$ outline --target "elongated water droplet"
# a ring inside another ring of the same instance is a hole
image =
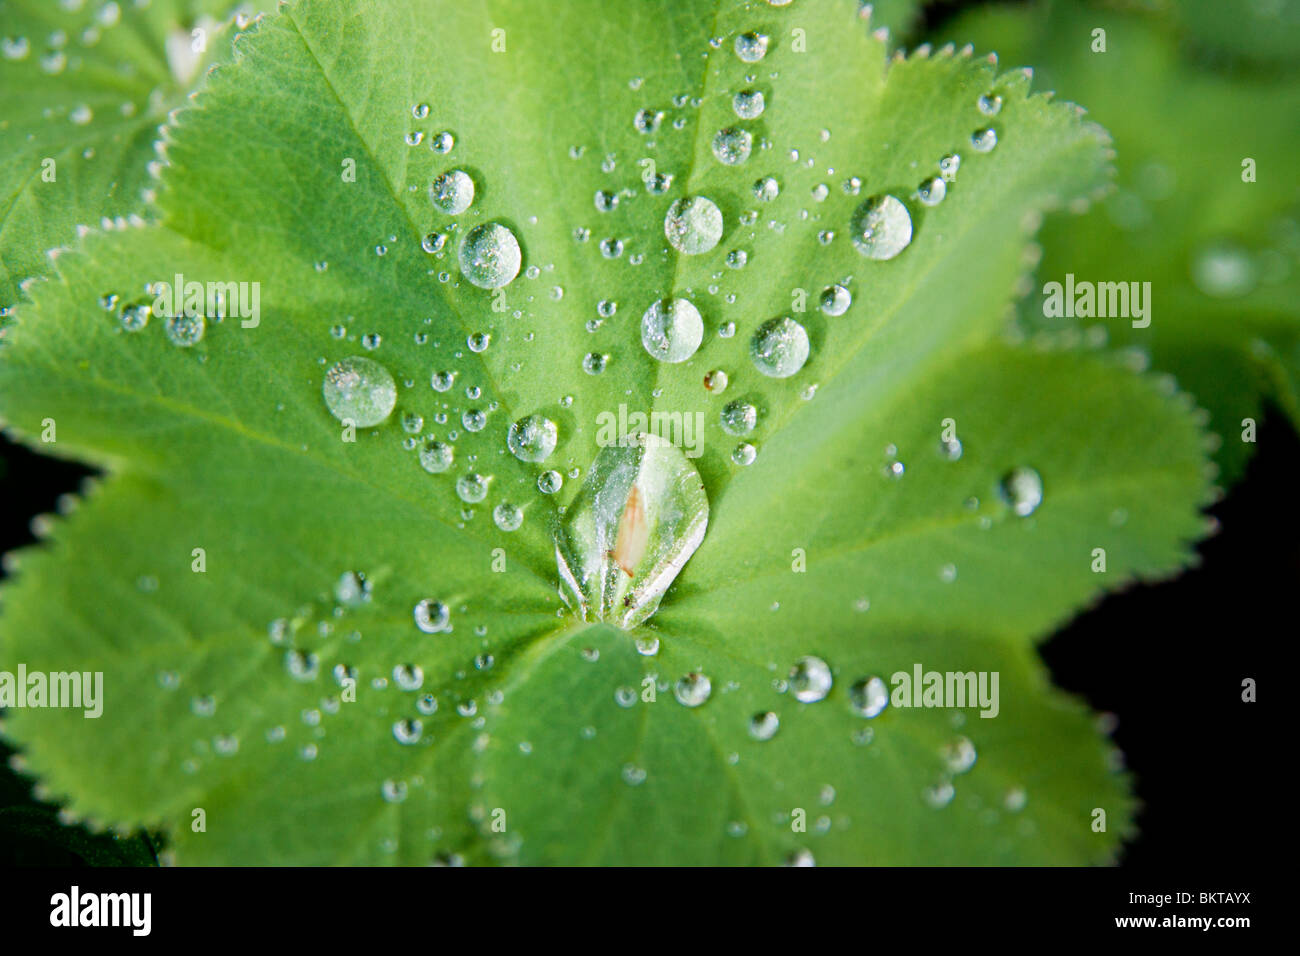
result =
[[[641,326],[641,337],[644,348],[654,358],[669,363],[679,363],[685,361],[695,354],[703,339],[703,321],[696,307],[689,300],[679,298],[671,300],[657,300],[643,314]]]
[[[699,473],[679,448],[653,434],[635,433],[618,444],[602,448],[588,472],[583,485],[567,512],[557,535],[556,550],[562,597],[586,619],[602,620],[631,629],[654,613],[667,589],[703,539],[708,521],[708,502]]]
[[[341,421],[350,421],[357,427],[372,427],[385,421],[392,412],[396,402],[396,385],[389,370],[373,360],[358,356],[351,356],[336,363],[326,371],[322,388],[323,397],[331,413]]]
[[[852,219],[852,241],[859,253],[868,258],[879,260],[889,260],[900,254],[910,243],[912,236],[912,221],[906,206],[898,199],[890,195],[882,195],[869,198],[859,206]]]

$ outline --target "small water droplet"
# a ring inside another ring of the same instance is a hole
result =
[[[510,427],[507,438],[507,444],[513,455],[521,461],[533,463],[539,463],[545,461],[555,449],[558,439],[558,429],[555,423],[542,415],[534,414],[514,422]]]
[[[430,634],[451,631],[450,618],[450,609],[444,603],[430,599],[423,599],[414,606],[414,618],[418,629],[424,633]]]

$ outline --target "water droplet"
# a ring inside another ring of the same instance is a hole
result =
[[[147,325],[152,313],[151,306],[146,303],[127,305],[122,309],[119,320],[122,327],[128,332],[137,332],[143,330]]]
[[[194,313],[184,312],[174,316],[167,317],[164,322],[164,331],[168,340],[175,346],[186,348],[194,346],[203,338],[205,331],[205,319],[203,313]]]
[[[511,532],[516,530],[521,526],[523,518],[523,510],[508,502],[500,502],[493,511],[493,521],[501,531]]]
[[[414,606],[414,618],[418,629],[424,633],[430,634],[451,631],[450,618],[450,610],[444,603],[430,599],[424,599]]]
[[[430,186],[430,201],[441,211],[449,215],[457,215],[466,211],[472,204],[475,193],[475,185],[471,177],[464,170],[454,169],[438,176]]]
[[[1033,513],[1043,501],[1043,483],[1041,477],[1034,469],[1026,467],[1018,467],[1007,473],[999,482],[998,491],[1003,500],[1012,507],[1016,515],[1025,517]]]
[[[348,607],[358,607],[366,603],[371,599],[372,585],[363,573],[353,571],[347,571],[342,574],[335,585],[334,592],[336,600],[341,604]]]
[[[563,476],[557,471],[553,470],[549,470],[544,472],[538,477],[537,484],[539,491],[544,494],[553,494],[560,490],[563,484]]]
[[[433,136],[430,145],[431,149],[436,153],[443,154],[447,154],[454,148],[455,142],[455,136],[449,131],[444,131],[439,132]]]
[[[996,131],[992,128],[984,128],[975,131],[971,137],[971,142],[972,146],[977,152],[986,153],[990,151],[997,145],[998,139]]]
[[[392,728],[393,737],[401,744],[406,745],[412,745],[418,742],[421,738],[423,726],[419,719],[409,718],[395,721]]]
[[[425,235],[421,244],[424,251],[430,254],[435,254],[439,252],[444,248],[447,237],[445,233],[435,231]]]
[[[927,804],[937,810],[947,806],[952,800],[955,794],[955,789],[949,781],[941,781],[925,790],[923,795]]]
[[[875,260],[889,260],[900,254],[910,243],[912,236],[912,221],[906,206],[898,199],[890,195],[880,195],[868,199],[862,203],[854,214],[851,225],[853,244],[862,255]]]
[[[426,103],[419,103],[412,106],[412,116],[416,119],[422,120],[428,117],[430,112],[430,106]]]
[[[433,373],[431,380],[431,386],[435,391],[442,392],[449,391],[453,386],[456,375],[455,371],[445,370]]]
[[[988,116],[993,116],[998,114],[1002,106],[1002,99],[1000,95],[994,94],[984,94],[979,97],[977,101],[977,105],[980,112]]]
[[[772,739],[779,729],[780,723],[778,715],[773,712],[769,711],[755,714],[749,721],[749,735],[756,740],[765,741]]]
[[[521,250],[517,239],[512,231],[501,223],[489,222],[476,226],[465,235],[459,250],[459,264],[464,277],[478,288],[493,289],[504,287],[513,281],[519,273],[522,260]]]
[[[476,473],[469,473],[458,479],[456,483],[456,491],[461,500],[470,504],[479,503],[486,497],[488,489],[488,479]]]
[[[917,191],[917,199],[924,205],[930,207],[936,206],[945,198],[947,186],[942,176],[937,176],[926,180],[919,185]]]
[[[418,665],[404,664],[393,668],[392,675],[395,683],[402,691],[411,691],[418,690],[423,684],[424,677],[423,670]]]
[[[848,310],[852,303],[852,294],[843,286],[837,284],[828,287],[822,291],[819,304],[822,312],[833,317],[841,316]]]
[[[678,298],[670,300],[656,300],[643,314],[641,325],[641,338],[644,348],[653,357],[666,363],[680,363],[692,357],[698,349],[703,339],[703,321],[696,307],[689,300]]]
[[[710,678],[703,674],[692,672],[679,679],[674,685],[673,692],[678,702],[687,707],[698,707],[707,701],[711,695],[712,685]]]
[[[660,641],[657,636],[651,635],[647,636],[638,637],[635,642],[636,649],[639,654],[643,656],[653,656],[657,655],[660,647]]]
[[[726,372],[719,369],[709,371],[704,377],[703,382],[705,388],[712,393],[719,394],[725,390],[729,382],[729,378]]]
[[[285,652],[284,662],[286,670],[290,676],[299,681],[308,681],[315,680],[319,671],[319,663],[316,655],[297,649],[291,649]]]
[[[766,202],[776,199],[780,193],[780,186],[778,181],[770,175],[756,181],[753,186],[753,193],[756,199]]]
[[[644,782],[647,774],[645,770],[629,763],[624,766],[622,770],[622,777],[626,783],[632,786],[637,786]]]
[[[797,700],[804,703],[818,702],[825,698],[833,686],[833,676],[830,668],[824,660],[815,656],[805,656],[797,661],[790,673],[789,685]]]
[[[684,255],[695,255],[707,252],[716,246],[723,233],[723,217],[718,207],[705,196],[678,199],[670,206],[664,221],[664,229],[666,237],[672,246]]]
[[[753,463],[756,459],[757,451],[753,445],[746,442],[742,442],[736,446],[732,453],[731,458],[734,463],[741,466],[747,466]]]
[[[607,362],[607,356],[600,353],[592,352],[583,357],[583,369],[587,374],[596,375],[601,374],[605,369]]]
[[[735,166],[745,162],[752,152],[753,135],[748,131],[740,128],[730,127],[718,131],[712,139],[712,152],[716,159],[725,165]]]
[[[402,781],[396,781],[392,779],[385,779],[381,786],[381,793],[384,800],[390,803],[398,803],[402,802],[406,799],[408,792],[408,787],[406,783]]]
[[[976,750],[971,741],[963,736],[959,736],[944,746],[941,754],[948,771],[953,774],[960,774],[970,770],[976,761],[977,755]]]
[[[755,333],[750,343],[750,355],[754,365],[764,375],[776,378],[787,378],[800,371],[808,359],[810,348],[808,336],[804,327],[787,316],[766,321]]]
[[[951,183],[955,181],[961,162],[961,158],[959,154],[948,154],[940,159],[939,164],[941,176],[946,183]]]
[[[785,865],[789,867],[815,867],[816,863],[813,855],[808,849],[800,849],[791,854],[786,858]]]
[[[331,413],[341,421],[350,421],[358,428],[372,427],[385,421],[392,412],[396,402],[396,385],[389,370],[373,360],[358,356],[351,356],[343,359],[331,366],[325,374],[322,389],[324,399]]]
[[[736,93],[733,98],[733,108],[738,118],[750,120],[759,118],[763,114],[765,107],[765,97],[761,91],[749,90],[744,90]]]
[[[879,677],[874,676],[857,681],[849,690],[850,703],[854,712],[862,717],[873,718],[882,712],[889,703],[889,692],[885,681]]]
[[[763,59],[767,52],[770,37],[759,32],[752,31],[737,36],[734,43],[734,50],[738,58],[747,63],[755,63]]]
[[[593,617],[628,629],[651,617],[672,582],[703,539],[708,521],[708,501],[698,472],[678,447],[652,434],[636,433],[600,450],[590,468],[581,489],[567,511],[557,537],[556,553],[563,598],[587,619]]]
[[[641,133],[647,135],[655,133],[659,127],[664,115],[662,111],[647,108],[643,108],[635,114],[633,123],[636,130]]]
[[[1234,243],[1223,241],[1216,241],[1199,250],[1193,260],[1191,271],[1192,279],[1201,292],[1214,298],[1226,299],[1237,298],[1247,295],[1255,289],[1259,278],[1259,268],[1247,250]]]
[[[750,434],[756,426],[758,413],[755,406],[747,402],[739,400],[735,400],[726,404],[720,412],[720,425],[727,434],[738,437]]]
[[[542,415],[534,414],[521,419],[511,425],[507,438],[507,444],[513,455],[521,461],[533,463],[544,462],[551,454],[557,445],[558,431],[556,424]]]

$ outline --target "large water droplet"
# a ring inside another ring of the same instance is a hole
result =
[[[678,199],[670,206],[664,221],[664,229],[666,237],[672,246],[683,254],[694,255],[707,252],[716,246],[723,233],[723,218],[718,206],[705,196]]]
[[[371,427],[384,422],[393,410],[396,402],[396,388],[394,380],[387,368],[368,358],[352,355],[336,363],[326,371],[322,388],[323,397],[331,413],[341,421],[350,421],[357,427]]]
[[[703,338],[703,321],[696,307],[687,299],[657,300],[643,314],[641,326],[641,337],[644,348],[651,356],[664,362],[675,363],[686,361],[698,350]]]
[[[604,620],[624,628],[632,628],[652,615],[672,582],[702,541],[708,523],[708,502],[699,473],[679,448],[653,434],[637,433],[599,451],[557,534],[556,551],[562,597],[586,619]]]
[[[808,359],[810,348],[807,332],[802,325],[787,316],[770,320],[758,328],[751,342],[750,354],[755,367],[764,375],[777,378],[788,378],[800,371]]]
[[[462,274],[475,286],[486,289],[495,289],[508,285],[519,273],[522,257],[518,240],[510,229],[500,223],[491,222],[478,225],[467,233],[461,244],[458,257]]]
[[[869,198],[858,207],[851,222],[853,244],[862,255],[875,260],[889,260],[901,253],[910,243],[912,236],[912,221],[906,206],[898,199],[890,195],[882,195]]]

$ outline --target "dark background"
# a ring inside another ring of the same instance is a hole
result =
[[[1096,711],[1113,713],[1119,720],[1113,739],[1124,752],[1144,808],[1137,819],[1138,835],[1126,848],[1121,864],[1136,868],[1236,870],[1260,852],[1277,816],[1260,812],[1261,796],[1278,788],[1275,754],[1266,754],[1263,736],[1271,688],[1263,687],[1260,704],[1241,703],[1241,680],[1263,675],[1265,655],[1276,641],[1288,639],[1300,573],[1300,499],[1295,490],[1300,441],[1284,415],[1270,408],[1260,428],[1258,447],[1243,478],[1211,512],[1220,521],[1220,532],[1199,545],[1202,565],[1165,584],[1133,587],[1086,612],[1041,647],[1056,685],[1083,697]],[[152,864],[157,856],[149,836],[120,840],[57,824],[56,809],[32,799],[29,781],[8,769],[9,750],[0,741],[0,865]],[[76,491],[88,469],[35,454],[0,437],[0,553],[34,542],[29,524],[35,514],[53,512],[59,494]],[[924,31],[932,32],[965,3],[928,8]]]

